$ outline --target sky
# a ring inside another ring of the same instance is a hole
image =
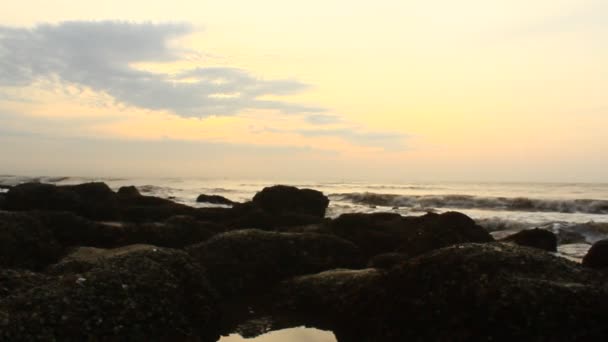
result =
[[[608,3],[604,0],[472,0],[280,1],[276,0],[170,1],[121,1],[24,0],[7,2],[0,13],[0,174],[82,176],[177,177],[391,181],[487,181],[608,182],[608,92]]]

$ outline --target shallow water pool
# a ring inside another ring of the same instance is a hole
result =
[[[241,342],[245,341],[250,342],[338,342],[332,332],[319,330],[312,328],[298,327],[296,328],[292,328],[268,332],[253,338],[245,338],[237,334],[233,334],[221,337],[218,342]]]

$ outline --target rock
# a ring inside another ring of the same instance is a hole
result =
[[[469,242],[493,242],[491,235],[466,215],[454,212],[448,212],[440,215],[431,213],[421,216],[403,217],[398,214],[388,213],[362,214],[344,214],[326,225],[323,232],[336,235],[351,241],[361,248],[365,256],[370,257],[380,254],[396,252],[410,256],[418,255],[431,250],[455,244]]]
[[[270,232],[252,229],[229,232],[217,235],[206,242],[189,247],[188,252],[207,268],[209,278],[215,288],[225,295],[246,294],[256,291],[263,291],[269,286],[283,279],[296,275],[312,273],[334,268],[354,266],[360,264],[358,249],[352,243],[333,236],[308,233],[286,233]]]
[[[216,342],[219,337],[219,321],[216,297],[204,278],[204,271],[182,251],[159,248],[155,250],[139,250],[104,259],[86,272],[56,277],[54,281],[17,294],[0,302],[0,312],[4,313],[4,325],[0,331],[0,340],[6,341],[19,340],[116,340],[190,340]]]
[[[111,249],[107,249],[91,247],[77,247],[70,253],[64,257],[57,263],[50,266],[46,271],[48,274],[63,275],[73,273],[84,273],[93,268],[105,259],[107,259],[123,255],[127,255],[134,252],[141,251],[151,251],[158,250],[157,246],[141,244],[135,244]]]
[[[226,224],[236,229],[251,228],[266,230],[276,230],[280,228],[287,227],[317,224],[323,222],[324,218],[317,216],[296,212],[279,212],[275,213],[269,212],[249,202],[250,203],[237,204],[228,212],[230,216]]]
[[[6,194],[2,193],[0,193],[0,210],[1,210],[5,209],[6,203]]]
[[[43,274],[20,269],[12,269],[0,268],[0,301],[9,296],[21,291],[25,291],[37,286],[39,286],[47,282],[49,277]]]
[[[35,270],[39,270],[43,268],[47,265],[56,261],[64,252],[64,248],[56,239],[50,230],[37,220],[23,213],[16,213],[0,211],[0,267],[13,268],[23,268]]]
[[[536,229],[523,230],[519,232],[502,239],[501,241],[506,242],[511,242],[521,246],[524,246],[536,248],[552,252],[557,252],[557,238],[555,234],[549,231],[542,229],[534,228]]]
[[[409,260],[384,272],[375,270],[353,271],[334,271],[294,278],[283,282],[277,289],[276,305],[290,313],[296,313],[305,318],[300,324],[331,327],[341,341],[361,341],[514,340],[604,340],[608,335],[604,314],[608,308],[608,291],[596,272],[583,269],[577,264],[543,251],[510,244],[490,243],[456,245],[432,251]]]
[[[6,195],[6,208],[9,210],[32,210],[36,209],[43,210],[54,210],[77,211],[81,205],[81,201],[78,195],[74,192],[63,187],[58,187],[50,184],[34,183],[25,183],[13,187]]]
[[[118,205],[120,208],[120,215],[122,220],[134,222],[156,222],[165,220],[173,216],[188,215],[193,215],[196,209],[186,205],[174,202],[170,200],[149,196],[143,196],[123,197],[118,197]]]
[[[26,183],[13,187],[6,195],[6,209],[15,211],[34,210],[68,211],[93,220],[118,221],[123,220],[127,221],[146,222],[163,220],[172,216],[192,214],[195,209],[185,205],[176,203],[169,200],[148,196],[138,196],[134,194],[133,189],[123,189],[121,195],[115,194],[105,183],[89,183],[67,186],[57,186],[49,184],[33,183]]]
[[[369,315],[367,322],[363,323],[362,310],[371,307],[374,299],[372,289],[382,285],[385,277],[385,272],[372,268],[358,270],[340,269],[329,270],[316,274],[303,275],[286,280],[275,287],[276,294],[270,301],[275,304],[276,311],[292,320],[292,326],[310,326],[333,331],[340,342],[351,340],[341,337],[349,335],[349,330],[356,334],[358,330],[369,328],[381,317]],[[383,341],[380,339],[352,339],[352,341]],[[389,339],[385,341],[401,341],[398,339]],[[385,317],[390,321],[395,318]],[[360,338],[369,334],[361,334]],[[353,326],[347,326],[352,322]]]
[[[585,243],[586,239],[584,235],[579,232],[575,231],[574,229],[572,230],[559,229],[557,232],[557,236],[558,242],[559,245]]]
[[[407,255],[399,253],[387,253],[383,254],[377,255],[370,259],[367,265],[368,267],[372,268],[387,269],[399,264],[403,262],[408,259]]]
[[[123,244],[145,243],[163,247],[180,248],[201,242],[220,232],[225,231],[225,227],[212,223],[199,221],[189,216],[174,216],[161,223],[150,223],[130,224],[123,226],[124,236]]]
[[[277,185],[278,186],[268,187],[257,193],[252,200],[253,203],[266,211],[273,214],[286,213],[297,213],[316,217],[323,218],[329,203],[329,199],[320,192],[315,190],[307,189],[300,189],[291,186]]]
[[[120,187],[117,193],[119,196],[128,197],[136,197],[141,196],[141,195],[138,189],[134,186],[122,186],[124,187]]]
[[[13,187],[7,194],[7,199],[6,208],[10,210],[44,210],[67,211],[73,212],[92,219],[119,219],[118,207],[114,200],[115,193],[104,183],[87,183],[78,185],[62,186],[57,186],[49,184],[33,183],[25,183]]]
[[[608,239],[604,239],[606,240],[601,240],[592,245],[591,249],[588,252],[583,259],[582,264],[587,267],[599,269],[608,268]]]
[[[72,248],[82,246],[102,248],[112,248],[134,244],[151,244],[162,247],[181,248],[204,241],[216,234],[227,230],[228,228],[212,223],[199,221],[187,216],[176,216],[159,223],[112,223],[96,222],[85,219],[69,212],[50,211],[4,212],[0,211],[0,266],[40,270],[55,262]]]
[[[223,205],[232,205],[236,203],[222,196],[216,195],[208,195],[202,194],[198,196],[196,201],[200,203],[207,203]]]
[[[124,244],[125,234],[121,226],[117,226],[109,223],[91,221],[70,212],[50,211],[31,211],[26,214],[32,218],[38,221],[49,230],[58,242],[65,248],[77,246],[86,246],[101,247],[105,248],[118,246]]]

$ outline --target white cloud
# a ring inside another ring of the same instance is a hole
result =
[[[151,62],[181,62],[188,51],[170,45],[172,40],[193,32],[192,27],[186,24],[166,23],[162,24],[109,21],[90,22],[86,21],[73,21],[53,25],[45,24],[29,28],[0,27],[0,86],[9,87],[27,86],[41,79],[52,80],[88,88],[108,94],[120,103],[150,110],[169,110],[180,116],[201,117],[212,115],[233,115],[247,109],[274,109],[284,112],[312,113],[322,111],[318,108],[304,106],[277,100],[261,100],[261,96],[278,96],[296,93],[305,89],[306,85],[295,80],[265,80],[255,77],[245,70],[229,67],[200,67],[184,71],[175,75],[140,70],[133,67],[134,63]]]

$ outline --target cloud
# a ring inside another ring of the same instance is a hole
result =
[[[310,114],[312,115],[308,115],[305,119],[308,123],[316,125],[321,125],[334,124],[341,123],[342,119],[339,117],[335,115],[321,114]]]
[[[405,148],[405,141],[408,136],[405,134],[394,132],[362,132],[354,128],[340,128],[338,129],[303,129],[295,131],[295,133],[308,137],[333,136],[339,137],[356,144],[365,146],[380,147],[386,150],[399,150]]]
[[[344,126],[339,128],[327,129],[308,128],[292,130],[266,127],[260,132],[281,133],[293,133],[305,137],[313,138],[318,137],[336,137],[344,140],[359,146],[373,147],[377,147],[387,151],[400,151],[406,148],[406,141],[409,137],[409,135],[397,132],[385,132],[363,131],[354,126]]]
[[[39,80],[52,80],[89,88],[95,91],[106,93],[120,103],[151,110],[167,110],[181,116],[192,117],[201,117],[213,115],[233,115],[248,109],[272,109],[287,113],[317,113],[323,109],[294,104],[278,100],[262,100],[262,96],[281,96],[303,91],[308,86],[295,80],[262,80],[241,69],[228,67],[200,67],[183,71],[176,74],[159,73],[137,69],[132,65],[143,62],[180,62],[191,52],[171,45],[173,40],[193,32],[193,28],[188,24],[170,23],[157,24],[114,21],[73,21],[56,24],[44,24],[29,28],[0,27],[0,87],[21,87],[30,85]]]

